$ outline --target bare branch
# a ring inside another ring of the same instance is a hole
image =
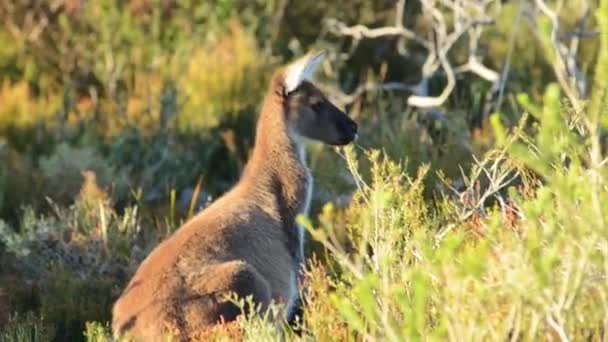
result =
[[[558,34],[560,25],[558,13],[550,8],[543,0],[535,0],[535,4],[542,14],[549,18],[552,25],[550,38],[555,57],[552,62],[552,66],[557,79],[564,92],[576,110],[580,111],[582,105],[581,100],[587,97],[587,82],[584,76],[578,67],[576,61],[576,56],[578,49],[578,39],[575,35],[572,39],[569,47],[560,41]],[[579,22],[579,31],[582,32],[582,27],[589,11],[589,4],[584,0],[586,13]]]
[[[500,77],[498,73],[493,70],[488,68],[479,62],[479,60],[475,57],[471,57],[467,63],[454,69],[455,73],[471,72],[488,81],[493,83],[498,81]]]
[[[394,26],[387,26],[376,28],[369,28],[361,24],[349,26],[335,19],[327,20],[329,31],[339,36],[351,37],[356,45],[361,39],[373,39],[397,36],[399,40],[397,46],[398,52],[405,57],[405,40],[413,41],[426,50],[424,61],[421,66],[421,72],[420,81],[416,84],[403,84],[393,83],[385,85],[368,85],[360,86],[351,94],[338,96],[343,104],[353,103],[363,93],[371,91],[388,90],[411,91],[412,95],[408,99],[408,104],[413,107],[430,108],[441,106],[451,94],[456,84],[455,73],[470,72],[492,83],[498,82],[500,78],[498,73],[482,64],[478,51],[478,43],[483,27],[494,22],[487,14],[487,6],[497,0],[486,0],[482,1],[464,0],[459,1],[449,0],[421,0],[423,14],[430,22],[431,32],[425,37],[405,27],[403,23],[405,0],[399,0],[396,4],[395,11],[396,15]],[[467,35],[469,39],[469,54],[468,61],[459,67],[454,68],[448,59],[448,54],[455,44],[463,35]],[[445,75],[447,81],[445,87],[438,96],[429,96],[428,86],[429,80],[439,73]],[[445,19],[447,8],[449,12],[450,21]]]
[[[388,82],[390,83],[376,84],[360,84],[354,91],[349,94],[343,93],[335,89],[322,89],[328,93],[328,94],[331,99],[341,106],[349,105],[353,103],[363,95],[369,92],[394,91],[404,91],[417,92],[417,85],[409,85],[397,82]]]
[[[512,203],[507,205],[507,201],[501,193],[504,189],[513,184],[521,175],[520,170],[508,158],[504,150],[498,150],[488,154],[482,161],[475,158],[473,167],[468,177],[463,171],[462,178],[462,189],[458,189],[451,185],[446,179],[440,178],[444,186],[448,188],[456,199],[457,204],[455,220],[439,232],[435,238],[439,241],[457,224],[468,220],[475,215],[486,216],[485,208],[487,200],[494,197],[503,209],[511,211],[517,215],[519,219],[525,219],[521,210],[516,204]],[[488,183],[483,188],[478,185],[482,178]]]
[[[414,40],[424,46],[428,45],[428,42],[415,34],[415,33],[403,27],[392,27],[390,26],[371,29],[361,24],[349,27],[345,24],[333,18],[326,19],[326,25],[328,26],[329,30],[340,35],[346,36],[350,36],[356,40],[360,40],[364,38],[377,38],[389,36],[403,36],[408,39]]]

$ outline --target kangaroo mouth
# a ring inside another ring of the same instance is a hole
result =
[[[331,144],[331,145],[338,146],[342,146],[350,144],[352,142],[357,140],[358,136],[358,134],[356,133],[354,133],[347,136],[345,136],[341,138],[337,141]]]

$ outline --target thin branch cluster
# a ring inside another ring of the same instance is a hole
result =
[[[377,91],[406,91],[411,93],[407,101],[410,106],[420,108],[435,108],[444,104],[456,86],[456,76],[467,71],[492,84],[492,89],[502,93],[508,74],[509,60],[504,61],[504,70],[494,70],[484,64],[479,42],[483,32],[496,23],[493,15],[499,15],[502,5],[500,0],[420,0],[421,8],[421,17],[428,28],[425,32],[419,32],[406,26],[404,19],[406,0],[398,0],[395,9],[395,20],[393,25],[373,28],[358,24],[352,26],[333,18],[325,21],[329,32],[337,36],[351,38],[354,48],[362,41],[368,39],[398,39],[397,50],[400,55],[412,61],[423,60],[420,66],[420,80],[414,84],[395,82],[380,84],[361,84],[351,93],[334,95],[338,101],[345,105],[351,104],[366,92]],[[580,39],[594,36],[594,32],[586,32],[583,27],[589,15],[589,9],[580,21],[577,31],[573,33],[559,33],[560,26],[557,10],[551,10],[544,0],[535,0],[534,5],[520,0],[520,11],[526,11],[527,17],[532,18],[533,28],[538,32],[537,20],[544,16],[549,18],[552,24],[551,42],[555,57],[552,61],[556,77],[570,100],[575,105],[587,96],[587,82],[577,65],[576,57]],[[468,58],[465,63],[455,66],[448,56],[458,41],[466,36],[468,43]],[[442,91],[437,95],[431,95],[429,91],[429,81],[438,74],[445,77],[446,83]]]

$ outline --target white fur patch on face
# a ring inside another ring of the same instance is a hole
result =
[[[286,70],[285,79],[285,91],[288,93],[294,90],[305,80],[311,80],[313,74],[317,66],[324,60],[326,53],[324,50],[314,55],[310,54],[310,53],[288,66]]]

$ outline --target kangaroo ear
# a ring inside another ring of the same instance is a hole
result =
[[[321,51],[317,53],[309,53],[291,64],[286,68],[284,85],[286,93],[289,93],[296,89],[304,80],[310,80],[316,68],[324,59],[326,55],[326,51]]]

